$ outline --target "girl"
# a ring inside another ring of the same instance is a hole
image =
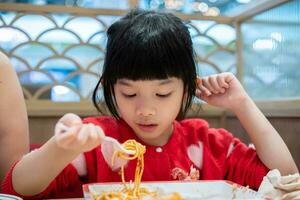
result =
[[[3,185],[4,191],[27,198],[37,198],[54,197],[62,191],[70,190],[79,185],[90,182],[121,182],[119,171],[121,163],[111,166],[111,152],[110,147],[103,147],[102,143],[105,135],[115,138],[122,143],[129,139],[134,139],[146,146],[146,152],[144,156],[145,166],[142,181],[183,180],[198,180],[225,179],[254,188],[258,187],[264,175],[271,169],[277,168],[284,174],[295,173],[297,169],[288,149],[279,135],[255,105],[236,78],[231,73],[224,73],[207,77],[201,79],[196,77],[196,71],[191,40],[188,29],[180,19],[171,14],[161,13],[153,11],[135,11],[129,13],[123,18],[111,25],[107,32],[108,36],[107,51],[102,76],[99,81],[94,92],[94,105],[98,105],[97,95],[100,83],[103,87],[105,101],[113,117],[104,116],[87,118],[82,123],[79,117],[73,114],[68,114],[62,117],[56,125],[55,134],[46,144],[39,149],[26,155],[12,168]],[[226,130],[210,128],[206,121],[199,119],[188,119],[180,121],[190,106],[194,94],[201,99],[212,105],[226,108],[235,113],[248,133],[257,151],[246,146]],[[125,180],[133,180],[136,166],[135,160],[125,163]],[[64,126],[70,127],[68,129],[60,128]]]

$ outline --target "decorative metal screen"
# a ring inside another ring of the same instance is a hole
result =
[[[106,31],[108,26],[113,22],[119,18],[119,16],[107,15],[80,15],[75,12],[69,13],[47,13],[47,6],[45,6],[44,12],[2,12],[0,15],[0,50],[9,56],[17,72],[23,87],[24,94],[27,101],[36,100],[42,101],[47,100],[58,102],[77,102],[90,100],[95,85],[101,73],[103,61],[105,55]],[[231,24],[220,24],[214,21],[191,20],[189,24],[191,34],[194,44],[198,66],[198,74],[201,76],[218,73],[224,71],[229,71],[236,72],[235,63],[235,31]]]
[[[18,74],[23,87],[26,99],[50,99],[53,101],[79,101],[90,98],[93,87],[96,83],[104,56],[105,39],[105,32],[108,26],[115,17],[102,17],[77,16],[66,14],[40,14],[18,13],[9,12],[7,13],[2,13],[0,19],[2,23],[0,27],[1,42],[0,44],[1,50],[9,56]]]

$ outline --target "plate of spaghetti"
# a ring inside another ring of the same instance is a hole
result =
[[[266,197],[259,193],[246,187],[241,186],[231,182],[219,180],[216,181],[193,181],[189,182],[171,181],[147,182],[142,182],[141,185],[142,188],[146,188],[148,195],[141,196],[135,200],[139,200],[198,200],[218,200],[222,199],[231,200],[243,200],[247,199],[256,200],[270,200],[270,198]],[[87,184],[83,186],[84,196],[85,200],[133,200],[126,197],[126,190],[123,194],[123,183],[97,183],[93,184]]]
[[[83,191],[85,200],[199,200],[205,199],[209,200],[226,199],[233,199],[237,200],[242,199],[254,199],[256,200],[269,199],[256,192],[246,187],[240,186],[234,183],[227,181],[191,181],[187,182],[173,181],[147,182],[141,182],[144,166],[144,161],[143,156],[146,151],[146,147],[134,140],[127,140],[123,145],[125,149],[132,151],[135,154],[128,155],[120,151],[115,151],[113,155],[112,164],[113,165],[115,158],[121,158],[127,160],[137,159],[134,181],[126,182],[124,172],[123,166],[120,171],[122,183],[103,183],[87,184],[83,185]]]

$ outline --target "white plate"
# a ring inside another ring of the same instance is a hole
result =
[[[213,200],[227,199],[229,200],[233,199],[238,200],[242,200],[249,199],[254,200],[259,200],[270,199],[265,197],[261,194],[257,192],[246,187],[241,186],[228,181],[199,181],[187,182],[169,181],[164,182],[142,182],[140,186],[148,188],[151,191],[163,191],[164,194],[167,194],[175,192],[179,192],[184,200],[200,200],[198,199]],[[91,200],[90,191],[91,191],[95,194],[100,194],[103,192],[116,191],[120,191],[123,187],[123,185],[119,183],[98,183],[94,184],[87,184],[83,186],[84,196],[85,200]]]
[[[0,200],[22,200],[22,198],[12,195],[4,194],[0,194]]]

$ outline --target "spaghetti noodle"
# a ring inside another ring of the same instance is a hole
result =
[[[132,160],[137,159],[137,164],[135,172],[134,182],[132,187],[132,184],[127,185],[126,183],[124,170],[124,166],[121,167],[121,177],[124,188],[120,191],[114,191],[102,193],[101,195],[93,195],[93,200],[141,200],[145,197],[150,200],[182,200],[181,196],[177,193],[173,193],[165,196],[158,197],[157,192],[151,192],[146,188],[141,188],[140,185],[143,172],[144,168],[144,154],[146,151],[146,147],[134,140],[128,140],[122,144],[126,149],[136,153],[132,155],[128,155],[123,152],[119,151],[114,152],[112,160],[112,165],[117,157],[127,160]]]

